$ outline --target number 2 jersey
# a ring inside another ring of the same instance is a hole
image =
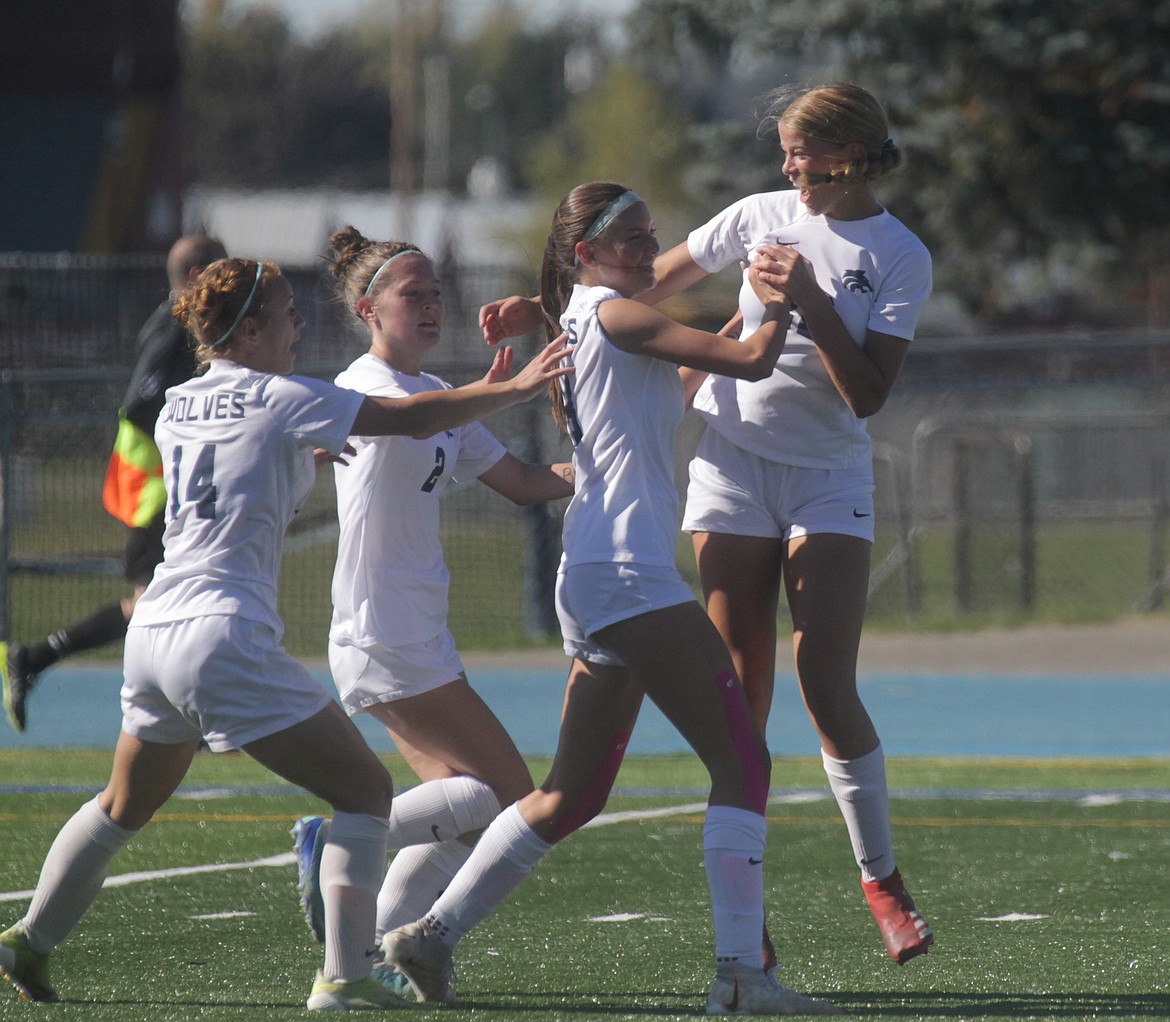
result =
[[[481,424],[473,423],[422,438],[400,436],[355,437],[350,441],[358,453],[333,467],[341,531],[332,589],[334,609],[329,641],[358,647],[403,645],[430,640],[447,628],[449,574],[445,564],[440,536],[440,498],[452,479],[471,482],[505,456],[505,447]],[[336,384],[376,396],[402,398],[421,392],[448,389],[449,385],[434,375],[401,373],[370,353],[357,359],[335,379]]]
[[[131,626],[168,623],[201,616],[229,614],[270,625],[279,637],[284,630],[277,611],[277,585],[285,530],[311,490],[315,478],[314,447],[340,453],[364,396],[317,379],[260,373],[224,359],[214,359],[205,374],[169,390],[155,429],[167,492],[164,541],[165,557],[135,609]]]

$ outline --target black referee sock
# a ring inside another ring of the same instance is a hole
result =
[[[102,608],[88,618],[55,632],[44,642],[28,648],[27,653],[27,667],[30,672],[36,674],[65,657],[90,649],[102,647],[122,639],[126,634],[128,623],[119,601]]]

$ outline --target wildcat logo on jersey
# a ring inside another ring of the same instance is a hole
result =
[[[860,269],[846,270],[842,278],[844,285],[851,291],[857,293],[873,293],[874,289],[868,280],[864,270]]]

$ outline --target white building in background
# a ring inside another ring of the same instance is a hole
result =
[[[267,258],[289,267],[313,266],[328,253],[328,238],[337,229],[350,223],[372,240],[408,240],[439,261],[451,254],[463,264],[490,263],[538,273],[542,251],[527,251],[524,240],[547,214],[546,202],[493,195],[463,199],[443,193],[416,193],[407,198],[383,191],[363,192],[300,190],[249,191],[196,187],[187,192],[184,199],[184,231],[203,231],[221,239],[231,254],[249,258]]]

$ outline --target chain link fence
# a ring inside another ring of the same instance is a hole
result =
[[[875,442],[878,530],[871,584],[871,626],[948,628],[1041,621],[1097,620],[1163,610],[1169,582],[1166,548],[1170,438],[1170,334],[1131,333],[917,340],[887,407],[869,423]],[[33,642],[129,591],[120,578],[125,529],[101,509],[101,484],[116,429],[116,414],[133,366],[136,331],[166,293],[161,260],[0,255],[0,624],[4,637]],[[505,648],[555,640],[552,593],[563,504],[520,509],[481,485],[455,488],[444,501],[442,532],[452,576],[451,625],[462,649]],[[289,531],[280,594],[288,648],[302,657],[324,656],[336,531],[333,487],[323,478]],[[482,302],[510,293],[529,293],[534,283],[496,267],[444,266],[445,336],[426,368],[456,385],[481,377],[491,360],[474,323]],[[320,269],[286,269],[307,324],[297,371],[329,379],[364,350],[363,334],[351,326]],[[488,424],[513,453],[526,460],[565,461],[571,450],[555,433],[543,402],[536,401],[493,417]],[[678,443],[677,474],[681,490],[701,425],[689,415]],[[679,537],[679,569],[698,587],[688,539]],[[699,309],[702,325],[721,325],[726,309]],[[517,344],[525,356],[539,343],[532,336]]]
[[[3,498],[0,519],[0,626],[5,637],[29,643],[83,617],[130,590],[121,577],[125,528],[106,513],[101,504],[102,482],[117,426],[116,413],[133,369],[136,332],[167,293],[162,261],[0,255],[0,468]],[[442,534],[452,575],[450,620],[463,646],[470,648],[510,647],[549,641],[557,631],[551,595],[559,549],[560,504],[519,509],[486,487],[474,484],[451,488],[444,502]],[[323,477],[289,530],[279,596],[289,649],[302,656],[323,657],[330,614],[329,591],[337,537],[334,489]],[[493,358],[474,325],[479,305],[493,297],[531,289],[532,283],[492,268],[443,269],[447,327],[426,368],[457,385],[481,378]],[[365,349],[362,331],[349,323],[328,279],[317,269],[285,269],[307,322],[297,372],[330,379]],[[570,452],[557,436],[542,402],[534,401],[493,416],[488,425],[511,452],[527,460],[566,460]],[[517,342],[518,355],[526,356],[539,342],[534,336]]]

